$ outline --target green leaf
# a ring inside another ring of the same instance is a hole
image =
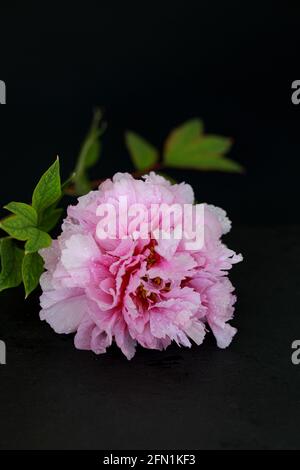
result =
[[[49,246],[51,243],[51,238],[48,234],[41,230],[36,227],[32,226],[31,223],[21,216],[15,215],[8,217],[0,222],[0,227],[11,236],[17,240],[24,241],[28,240],[24,249],[29,252],[36,251],[42,248]]]
[[[42,215],[41,220],[39,224],[39,227],[42,231],[49,232],[56,226],[61,217],[63,213],[63,208],[49,207],[50,208],[46,209]]]
[[[76,193],[80,195],[85,194],[91,189],[91,185],[88,178],[87,174],[87,170],[96,164],[100,156],[101,149],[100,138],[104,131],[104,127],[101,123],[102,119],[102,114],[100,110],[96,110],[91,127],[81,147],[77,162],[73,179],[74,179]]]
[[[38,216],[36,210],[31,206],[27,204],[19,202],[11,202],[5,206],[4,207],[4,208],[17,215],[18,215],[28,221],[33,226],[37,225],[38,220]]]
[[[32,200],[32,204],[35,209],[39,215],[46,209],[60,199],[61,195],[61,188],[60,171],[59,160],[58,158],[43,175],[39,181],[33,193]]]
[[[243,166],[236,162],[228,158],[222,157],[223,158],[212,156],[206,158],[201,160],[196,168],[197,169],[207,170],[212,171],[219,171],[237,173],[242,173],[245,171],[244,170]]]
[[[223,154],[229,151],[232,145],[232,140],[229,138],[227,138],[219,136],[212,135],[208,135],[201,139],[198,144],[199,146],[199,151],[202,153]]]
[[[232,144],[231,139],[215,135],[204,135],[201,121],[194,119],[184,124],[173,131],[168,138],[166,142],[164,154],[164,164],[170,167],[201,170],[210,170],[232,172],[243,172],[243,166],[223,156],[230,150]]]
[[[214,171],[220,171],[229,172],[242,173],[244,170],[242,166],[236,162],[228,158],[212,155],[206,156],[208,155],[202,156],[200,160],[197,153],[192,159],[192,154],[190,154],[188,159],[186,157],[184,161],[180,160],[171,165],[178,168],[193,169],[197,170]]]
[[[22,267],[22,271],[23,281],[25,289],[26,299],[30,293],[38,286],[41,275],[44,269],[44,263],[42,257],[37,253],[30,253],[25,255],[23,260]]]
[[[14,244],[12,240],[8,238],[3,238],[0,243],[1,263],[2,268],[0,276],[0,291],[8,288],[17,287],[22,281],[22,263],[24,255],[24,251],[19,248]]]
[[[157,149],[141,137],[133,132],[129,131],[125,134],[126,144],[134,164],[135,168],[142,171],[148,169],[154,165],[158,160],[159,155]]]
[[[166,162],[172,161],[172,157],[173,153],[177,154],[183,151],[187,145],[199,138],[203,133],[203,122],[199,119],[192,119],[189,120],[172,131],[167,138],[165,145],[164,154],[164,158]]]
[[[42,248],[45,248],[51,245],[52,241],[51,237],[47,233],[43,231],[38,229],[34,229],[34,231],[32,235],[28,240],[25,245],[25,254],[30,253],[36,252]]]
[[[0,227],[15,239],[23,241],[27,240],[33,236],[36,229],[31,222],[21,216],[17,215],[13,215],[3,219],[0,223]]]

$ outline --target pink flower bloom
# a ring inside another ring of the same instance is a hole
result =
[[[40,251],[45,263],[46,270],[41,279],[42,294],[40,318],[47,321],[57,333],[75,333],[75,346],[79,349],[93,350],[96,354],[104,353],[114,340],[129,360],[134,356],[137,343],[149,349],[165,349],[173,340],[179,345],[191,347],[191,340],[200,346],[209,326],[215,336],[219,347],[226,348],[237,330],[227,323],[233,316],[235,297],[232,293],[233,287],[227,277],[228,270],[243,258],[227,248],[220,240],[221,236],[230,230],[230,223],[223,210],[209,205],[205,205],[205,242],[203,248],[197,251],[187,251],[182,240],[154,240],[149,232],[148,239],[118,238],[101,240],[95,235],[99,218],[96,214],[98,205],[106,203],[117,205],[121,196],[128,196],[128,205],[141,202],[150,210],[151,204],[191,204],[195,201],[192,188],[185,183],[173,185],[163,178],[153,173],[144,177],[144,180],[136,180],[128,174],[118,174],[102,183],[98,190],[79,198],[77,205],[68,207],[68,214],[63,224],[61,235],[52,243],[51,247]]]

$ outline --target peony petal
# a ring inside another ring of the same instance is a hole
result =
[[[46,309],[43,309],[40,313],[40,319],[45,321],[53,328],[56,333],[65,334],[71,333],[76,331],[80,323],[85,315],[87,311],[87,298],[83,295],[78,297],[72,297],[64,299]]]

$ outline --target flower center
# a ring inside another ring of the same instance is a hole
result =
[[[143,303],[149,301],[153,302],[157,302],[159,299],[159,295],[170,291],[171,287],[171,282],[164,282],[160,277],[156,277],[151,279],[146,275],[141,278],[141,282],[136,291],[137,296]]]
[[[148,257],[147,258],[147,268],[150,268],[157,260],[157,255],[155,251],[153,244],[149,249],[150,251],[150,253]]]

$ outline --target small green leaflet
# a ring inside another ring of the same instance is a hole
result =
[[[32,252],[51,245],[51,238],[48,234],[33,226],[25,217],[18,215],[14,215],[6,218],[0,223],[0,227],[5,231],[11,236],[17,240],[23,241],[27,241],[25,247],[25,251]]]
[[[32,235],[27,241],[25,245],[25,254],[30,253],[36,252],[41,249],[50,246],[52,242],[52,240],[49,234],[34,227]]]
[[[198,148],[200,152],[201,150],[201,154],[221,154],[225,153],[229,151],[232,145],[232,140],[229,138],[227,138],[219,136],[212,135],[208,135],[203,138],[199,139]]]
[[[5,206],[4,207],[4,208],[23,219],[28,221],[32,226],[36,226],[38,222],[38,216],[36,210],[31,206],[27,204],[19,202],[11,202]]]
[[[17,247],[11,239],[7,238],[3,238],[0,243],[1,264],[0,285],[0,291],[4,290],[9,288],[16,287],[22,282],[22,264],[24,253],[21,249]]]
[[[73,179],[74,179],[76,194],[81,195],[85,194],[91,189],[91,185],[88,178],[87,174],[87,170],[96,164],[100,156],[101,149],[100,138],[103,134],[105,126],[101,123],[102,119],[102,115],[101,110],[97,109],[95,112],[92,124],[90,129],[82,145],[78,158]]]
[[[133,162],[136,169],[142,171],[150,168],[155,165],[158,160],[159,155],[157,149],[154,147],[144,139],[135,133],[128,130],[125,135],[125,141]]]
[[[212,170],[234,172],[239,172],[243,171],[242,166],[224,156],[230,149],[232,144],[231,139],[220,136],[203,134],[203,122],[197,119],[188,121],[171,132],[166,142],[164,152],[164,162],[166,166],[177,168],[182,168],[202,170]]]
[[[25,291],[25,297],[27,298],[30,293],[38,286],[41,274],[43,273],[44,267],[44,263],[42,257],[37,253],[29,253],[24,256],[22,266],[22,274]]]
[[[56,202],[60,199],[61,195],[61,187],[60,172],[59,159],[57,158],[56,160],[50,167],[42,176],[33,192],[32,201],[32,206],[37,212],[39,216],[43,211]]]
[[[34,234],[35,227],[32,224],[32,223],[22,216],[14,215],[7,217],[1,221],[0,225],[1,229],[5,231],[11,236],[17,240],[25,241],[32,237]]]
[[[198,169],[209,171],[216,171],[229,172],[240,173],[244,171],[243,167],[238,163],[230,159],[223,157],[213,155],[211,156],[202,156],[201,161],[197,161],[194,166],[191,158],[189,166],[185,165],[185,168],[195,169],[200,170]],[[180,168],[179,164],[177,168]]]
[[[203,133],[204,128],[203,123],[200,119],[191,119],[186,122],[172,131],[169,135],[165,143],[164,156],[166,164],[170,159],[172,162],[172,156],[184,151],[186,146],[198,139]]]

